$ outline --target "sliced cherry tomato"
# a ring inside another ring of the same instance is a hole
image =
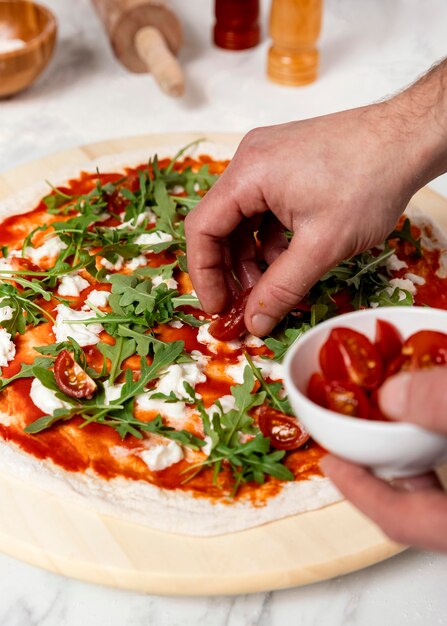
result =
[[[376,338],[375,345],[385,364],[390,362],[400,355],[403,343],[402,337],[397,329],[390,323],[384,320],[378,319],[376,322]]]
[[[264,436],[270,438],[270,442],[273,447],[280,450],[290,450],[299,448],[308,441],[309,435],[297,421],[297,420],[267,405],[262,405],[257,411],[259,428]]]
[[[14,269],[20,271],[25,271],[27,270],[33,272],[40,271],[40,268],[31,262],[29,259],[21,257],[13,257],[11,260],[11,264]],[[20,277],[31,281],[34,277],[34,275],[29,275],[25,274]]]
[[[221,341],[231,341],[237,339],[246,332],[246,328],[244,320],[245,307],[251,290],[251,288],[242,292],[234,298],[230,307],[225,310],[219,317],[210,324],[209,331],[214,338]]]
[[[54,372],[56,383],[60,389],[68,396],[76,398],[90,398],[97,388],[96,384],[93,380],[76,362],[71,354],[67,350],[63,350],[56,359],[54,366]]]
[[[351,302],[352,296],[348,290],[342,290],[332,295],[332,298],[336,305],[338,314],[349,312],[354,310],[354,307]]]
[[[409,369],[409,362],[401,353],[388,363],[386,365],[383,378],[385,380],[389,377],[394,375],[398,373],[402,370],[406,370]]]
[[[402,348],[402,354],[406,359],[410,361],[412,367],[417,368],[426,368],[434,366],[445,365],[447,362],[447,334],[438,331],[425,330],[414,333],[406,340]]]
[[[325,380],[321,374],[316,372],[310,377],[307,390],[307,395],[311,401],[327,409],[327,384]]]
[[[378,386],[382,379],[382,365],[379,353],[374,345],[363,334],[348,328],[339,327],[332,330],[327,340],[320,350],[320,365],[325,378],[329,381],[337,380],[349,381],[367,389],[372,389]]]
[[[327,408],[333,411],[349,416],[368,419],[369,415],[369,403],[366,395],[362,388],[349,381],[332,381],[327,384]]]

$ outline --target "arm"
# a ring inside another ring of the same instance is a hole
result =
[[[444,61],[407,90],[382,103],[317,118],[253,130],[244,138],[225,173],[186,220],[189,268],[193,283],[204,309],[209,312],[218,312],[224,307],[227,295],[224,258],[231,257],[233,269],[244,287],[255,285],[247,303],[245,321],[248,329],[256,335],[266,335],[299,301],[322,274],[342,260],[382,241],[391,230],[413,194],[426,183],[447,170],[447,61]],[[269,267],[262,276],[256,261],[253,234],[258,228],[262,238],[262,252]],[[283,233],[284,227],[292,231],[294,235],[288,246]]]
[[[265,335],[301,298],[322,274],[341,260],[382,241],[391,230],[413,194],[426,183],[447,170],[447,61],[443,61],[407,90],[382,103],[318,118],[253,131],[245,137],[228,169],[187,219],[188,264],[195,288],[205,310],[216,313],[226,304],[227,258],[244,287],[254,285],[246,310],[245,320],[248,329],[255,334]],[[323,462],[324,469],[345,496],[397,541],[446,551],[447,496],[441,492],[439,483],[433,475],[387,485],[364,469],[329,456]],[[447,434],[447,366],[435,370],[401,375],[387,381],[380,399],[382,411],[395,419],[412,421]],[[258,228],[262,239],[262,252],[269,267],[262,276],[256,261],[253,234]],[[294,232],[293,239],[288,247],[283,232],[284,226]]]

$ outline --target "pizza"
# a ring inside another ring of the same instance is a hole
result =
[[[88,164],[81,173],[65,176],[34,202],[35,191],[0,203],[0,470],[59,496],[74,499],[95,510],[169,532],[205,536],[237,531],[337,502],[341,496],[320,470],[319,461],[326,452],[310,439],[292,413],[282,383],[281,360],[290,344],[309,328],[333,315],[362,307],[427,305],[447,309],[447,254],[441,230],[411,209],[382,245],[344,261],[327,273],[269,337],[261,339],[248,334],[241,325],[245,294],[239,294],[219,317],[203,313],[188,275],[183,220],[227,166],[228,161],[192,145],[171,158],[124,156],[112,166]]]

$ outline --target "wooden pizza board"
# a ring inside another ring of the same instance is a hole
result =
[[[218,537],[200,538],[168,534],[135,524],[98,514],[86,507],[48,494],[13,478],[0,474],[0,550],[16,558],[57,573],[91,582],[148,593],[180,595],[237,594],[263,591],[302,585],[326,579],[371,565],[399,553],[403,548],[385,538],[381,531],[345,501],[319,510],[294,516],[248,530]],[[68,165],[76,166],[103,156],[146,148],[148,156],[163,145],[181,146],[203,135],[189,134],[151,135],[111,140],[72,149],[26,164],[0,175],[0,200],[32,184],[49,178],[49,173]],[[447,200],[425,188],[415,196],[414,204],[447,223]],[[206,138],[219,144],[236,145],[239,135],[206,133]]]

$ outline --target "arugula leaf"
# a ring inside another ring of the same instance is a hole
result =
[[[278,381],[269,383],[264,378],[260,369],[256,366],[248,353],[244,352],[245,357],[251,370],[261,386],[261,388],[264,392],[270,403],[273,407],[282,412],[289,415],[293,415],[293,412],[287,396],[281,397],[281,393],[284,391],[282,383]]]
[[[52,415],[46,415],[39,418],[35,420],[24,428],[24,432],[28,434],[37,434],[51,427],[57,423],[63,421],[67,421],[77,414],[77,410],[75,407],[71,409],[56,409]]]
[[[38,367],[42,369],[48,368],[52,365],[53,361],[51,358],[37,357],[32,364],[21,363],[21,369],[17,373],[9,378],[0,378],[0,391],[2,390],[12,382],[18,379],[22,378],[26,378],[35,376],[35,367]]]
[[[289,328],[285,330],[283,334],[276,338],[274,337],[268,337],[264,339],[266,346],[273,352],[275,360],[281,362],[284,357],[287,350],[293,344],[295,340],[311,327],[310,324],[303,324],[296,328]]]
[[[415,239],[411,232],[411,221],[406,217],[400,229],[396,229],[391,232],[387,237],[387,241],[396,238],[402,241],[405,241],[411,244],[415,248],[415,252],[416,256],[421,257],[422,255],[421,238]]]
[[[412,294],[409,291],[396,287],[390,295],[386,289],[375,295],[370,297],[370,302],[376,303],[380,306],[412,306],[414,301]]]
[[[136,343],[134,339],[129,339],[125,341],[123,336],[119,336],[116,340],[115,344],[111,345],[103,342],[98,342],[97,347],[104,357],[109,359],[111,363],[111,367],[108,380],[110,385],[114,384],[115,380],[123,372],[122,365],[124,361],[135,353],[136,347]]]
[[[211,450],[207,459],[201,463],[195,464],[185,470],[186,477],[184,482],[191,480],[206,467],[212,467],[214,482],[218,484],[218,478],[224,463],[230,466],[234,480],[232,495],[235,495],[240,485],[244,482],[255,481],[259,483],[263,483],[267,474],[282,480],[294,480],[294,474],[280,462],[285,457],[285,451],[270,451],[270,440],[260,433],[249,413],[251,409],[263,403],[266,397],[265,391],[253,393],[255,379],[248,365],[244,371],[244,380],[242,384],[231,387],[231,392],[235,400],[236,408],[224,413],[219,402],[216,402],[216,408],[211,419],[202,402],[197,396],[191,386],[185,383],[185,389],[189,396],[189,402],[196,404],[202,421],[205,434],[211,441]],[[248,434],[251,438],[244,442],[240,441],[240,433]]]

